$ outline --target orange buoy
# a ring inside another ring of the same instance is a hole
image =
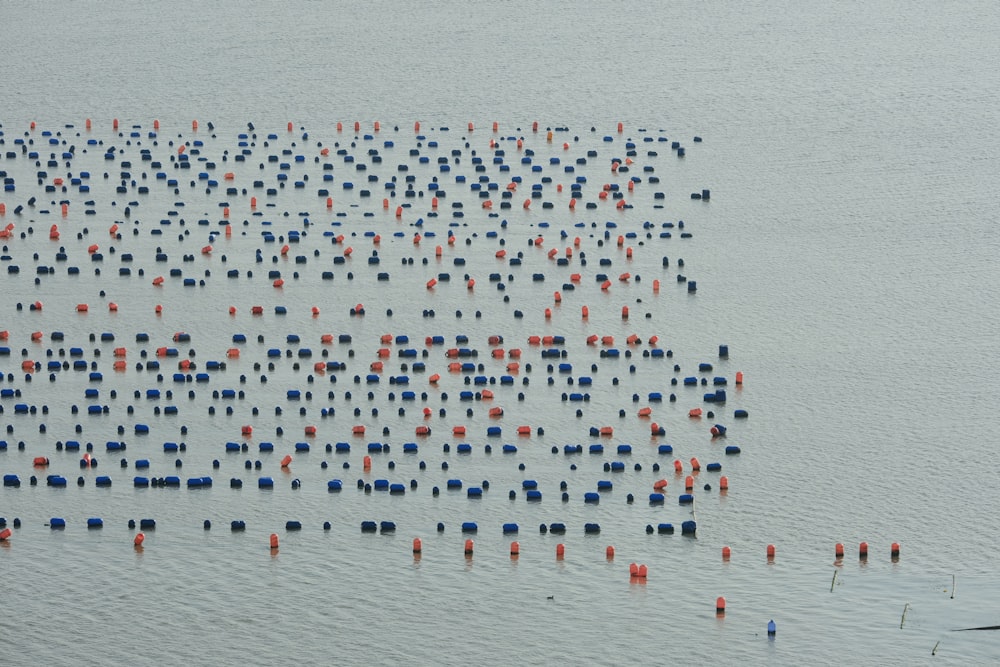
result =
[[[29,372],[33,371],[34,369],[35,362],[31,360],[23,360],[22,363],[22,370]]]
[[[556,556],[557,560],[562,560],[565,555],[565,546],[562,542],[556,545]]]
[[[360,123],[359,121],[355,121],[354,126],[354,131],[356,132],[360,131]]]
[[[659,279],[654,279],[653,284],[653,292],[655,293],[659,293],[660,289],[660,283]]]
[[[255,210],[257,207],[257,201],[256,197],[251,197],[250,204],[252,210]]]
[[[311,313],[313,317],[318,317],[320,313],[320,310],[318,306],[313,306],[311,309]]]
[[[716,601],[716,611],[717,615],[724,615],[726,608],[726,600],[724,596],[719,596]]]
[[[474,126],[473,122],[470,121],[468,124],[468,131],[470,132],[474,131]]]
[[[738,371],[735,376],[735,382],[738,386],[743,384],[743,373],[742,371]]]
[[[539,125],[538,121],[533,121],[532,126],[532,131],[537,133]]]
[[[252,436],[253,431],[253,427],[249,425],[245,425],[241,427],[241,434],[248,437]]]
[[[841,543],[837,543],[835,546],[835,557],[838,561],[844,557],[844,545]]]
[[[690,462],[692,471],[696,472],[701,470],[700,461],[695,457],[691,457]]]
[[[92,122],[90,118],[85,119],[85,126],[88,131],[92,128]]]
[[[36,331],[31,334],[31,340],[34,341],[38,341],[42,339],[43,333],[40,331]]]
[[[648,569],[646,564],[640,564],[638,568],[637,575],[636,575],[638,579],[643,580],[647,579],[648,575]]]
[[[438,207],[439,202],[438,201],[438,197],[434,196],[436,197],[432,197],[431,202],[432,209],[436,210]]]
[[[726,492],[729,488],[729,481],[727,476],[722,476],[719,481],[719,485],[720,491]]]
[[[308,425],[304,427],[304,434],[307,436],[315,436],[317,432],[317,427],[314,425]]]
[[[494,133],[498,132],[498,130],[499,126],[497,121],[493,121],[492,128]]]
[[[691,491],[694,487],[694,476],[688,475],[685,479],[685,491]]]
[[[599,430],[600,436],[613,436],[614,430],[612,426],[602,426]]]
[[[144,533],[140,532],[140,533],[136,534],[134,538],[133,543],[135,547],[140,547],[144,544],[145,537]]]
[[[623,306],[621,312],[621,319],[626,320],[629,318],[629,310],[628,306]]]
[[[472,556],[474,549],[474,541],[471,539],[466,539],[464,546],[464,552],[466,556]]]
[[[615,549],[613,545],[608,545],[605,551],[605,555],[607,560],[613,560],[615,555]]]
[[[154,119],[153,124],[153,126],[155,130],[159,130],[160,128],[160,123],[158,119]],[[117,129],[117,124],[116,127]]]
[[[365,425],[356,425],[352,427],[352,434],[355,435],[361,436],[365,434]]]
[[[333,201],[332,197],[327,197],[326,202],[326,207],[328,210],[333,208]]]
[[[531,432],[531,427],[528,425],[519,425],[516,430],[518,435],[525,436],[530,436]]]
[[[113,121],[113,129],[117,130],[119,127],[119,120],[116,118],[114,118]]]
[[[152,284],[155,286],[159,286],[163,284],[164,282],[164,277],[162,276],[158,276],[153,279]]]
[[[193,120],[192,123],[192,130],[195,130],[195,132],[198,128],[198,122],[197,120]]]
[[[601,284],[600,289],[603,291],[608,291],[611,285],[612,284],[610,280],[606,280]]]
[[[463,425],[458,425],[453,427],[453,435],[458,436],[464,436],[466,433],[466,427]]]
[[[774,560],[775,556],[776,549],[774,544],[768,544],[766,550],[768,560]]]
[[[430,384],[436,384],[440,379],[440,374],[436,373],[431,375],[428,379]]]
[[[576,201],[578,201],[574,198],[571,198],[569,202],[568,208],[571,210],[574,210],[576,206]]]
[[[529,198],[524,200],[523,204],[523,208],[526,210],[530,208],[531,203],[531,199]]]
[[[420,425],[415,428],[415,435],[420,436],[427,436],[431,434],[431,427],[424,425]]]
[[[283,287],[284,283],[284,281],[282,278],[278,278],[273,281],[273,287],[278,288]]]
[[[212,253],[213,249],[212,245],[206,245],[201,248],[201,254],[205,255],[209,255]]]
[[[49,465],[49,459],[43,456],[39,456],[34,458],[33,462],[33,466],[38,467],[44,467]]]
[[[426,289],[430,290],[434,288],[437,284],[437,282],[438,282],[436,278],[432,278],[426,282]]]
[[[366,472],[371,470],[372,460],[370,456],[366,455],[363,460],[363,468]]]
[[[50,228],[49,237],[52,240],[59,240],[60,236],[60,233],[57,225],[53,224]]]
[[[239,358],[240,354],[240,350],[237,348],[231,348],[227,350],[227,358]]]
[[[556,303],[561,303],[562,301],[562,296],[560,291],[555,291],[553,296],[555,304]]]
[[[414,537],[412,545],[412,552],[415,554],[421,554],[422,550],[422,540],[418,537]]]
[[[722,546],[722,557],[724,561],[728,561],[731,556],[731,548],[728,546]]]
[[[868,542],[861,542],[859,546],[859,560],[866,560],[868,556]]]
[[[696,418],[701,416],[702,414],[702,409],[700,408],[691,408],[693,409],[689,410],[688,416],[691,418]]]
[[[94,254],[98,252],[99,248],[98,244],[93,244],[88,247],[88,253],[90,254]]]
[[[548,320],[549,318],[550,320],[552,316],[552,312],[551,308],[546,307],[544,311],[544,318]]]
[[[11,528],[5,528],[2,530],[0,530],[0,541],[8,541],[8,540],[12,534]]]
[[[343,123],[339,121],[338,121],[336,125],[336,129],[338,133],[343,131]]]
[[[123,358],[127,356],[127,351],[125,347],[118,347],[113,350],[113,356],[117,358]]]
[[[401,205],[396,208],[395,215],[397,219],[402,217],[403,209]],[[419,242],[416,238],[414,242],[415,244]]]
[[[629,572],[631,577],[636,577],[638,574],[638,564],[634,562],[632,562],[629,566]]]
[[[892,542],[890,550],[890,555],[892,560],[898,560],[900,553],[900,544],[897,542]]]
[[[420,123],[419,121],[415,121],[414,124],[414,130],[415,132],[419,132],[420,130]]]
[[[589,317],[589,307],[585,305],[581,307],[581,311],[582,319],[588,319]]]
[[[662,490],[667,487],[668,483],[667,479],[661,479],[653,483],[653,489],[657,491]]]
[[[279,539],[277,533],[271,533],[269,541],[269,545],[271,550],[277,550],[279,547]]]
[[[623,132],[623,123],[621,122],[619,122],[617,127],[619,135],[620,134]]]
[[[513,541],[510,545],[510,556],[515,558],[519,556],[520,548],[519,542]]]
[[[79,312],[88,312],[89,308],[88,304],[78,304],[76,307],[76,311]]]

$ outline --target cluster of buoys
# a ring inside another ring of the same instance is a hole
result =
[[[349,468],[358,450],[365,450],[359,490],[419,499],[415,479],[369,479],[375,457],[402,450],[403,460],[377,461],[391,471],[416,465],[417,452],[441,446],[441,485],[454,502],[491,503],[488,481],[452,487],[447,466],[520,464],[544,474],[546,466],[561,465],[615,478],[575,482],[574,497],[594,507],[611,495],[630,504],[652,485],[651,506],[662,504],[669,480],[657,481],[661,465],[691,479],[677,499],[683,513],[693,508],[695,475],[709,476],[702,489],[728,491],[721,463],[700,464],[698,457],[740,453],[739,445],[717,446],[673,404],[705,405],[743,420],[749,413],[739,402],[744,375],[731,376],[728,345],[719,345],[718,363],[680,360],[668,346],[659,313],[692,299],[696,283],[685,275],[677,244],[692,237],[691,224],[666,215],[667,206],[705,215],[659,186],[665,156],[684,157],[684,146],[656,131],[571,137],[567,128],[500,133],[498,123],[490,137],[415,126],[412,138],[376,125],[320,141],[289,123],[286,132],[223,132],[214,127],[170,137],[136,124],[104,135],[88,121],[87,133],[31,128],[23,137],[0,134],[5,224],[3,256],[14,295],[34,288],[44,300],[21,296],[0,349],[0,411],[14,412],[6,433],[36,428],[44,436],[17,443],[57,489],[67,485],[65,452],[86,449],[79,486],[91,478],[93,442],[106,442],[107,452],[137,452],[136,477],[94,476],[94,487],[129,481],[136,490],[186,488],[196,493],[213,485],[206,458],[224,450],[212,472],[244,465],[252,477],[230,476],[230,489],[239,494],[245,480],[267,493],[343,490],[343,482],[318,473],[333,463]],[[216,419],[242,436],[215,449],[184,446],[185,435]],[[545,484],[508,489],[508,500],[572,499],[565,483],[551,496]],[[623,384],[637,389],[631,404],[609,412],[604,392],[617,394]],[[8,459],[3,486],[16,489],[26,471]],[[81,420],[70,434],[48,434],[45,414],[57,422]],[[364,521],[362,532],[393,533],[396,523]],[[410,317],[410,331],[376,334],[381,326]],[[429,327],[447,304],[461,306],[447,322]],[[646,532],[673,534],[673,523],[647,523]],[[54,293],[63,272],[74,282],[71,294]],[[601,533],[597,521],[583,521],[583,534]],[[474,312],[474,334],[456,328]],[[567,526],[550,522],[541,532],[564,534]],[[228,455],[260,450],[262,462]],[[163,468],[195,467],[185,479]],[[671,277],[680,288],[675,296],[660,286]],[[536,457],[546,451],[567,456],[546,463]],[[695,522],[680,521],[682,534],[695,535]],[[726,425],[714,424],[709,436],[726,436]],[[95,218],[108,219],[95,240]],[[33,285],[20,272],[34,267]],[[374,430],[386,442],[366,442]]]

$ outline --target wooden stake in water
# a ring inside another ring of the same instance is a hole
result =
[[[952,592],[950,598],[950,599],[954,599],[955,595],[955,585],[956,581],[954,573],[952,577],[953,581]]]
[[[934,656],[936,655],[936,651],[940,643],[940,641],[938,641],[933,648],[932,651],[931,655]]]
[[[904,608],[901,619],[900,625],[900,629],[902,629],[904,624],[905,620],[906,613],[909,605],[907,602],[904,606]]]
[[[839,571],[835,569],[833,576],[831,584],[830,590],[831,594],[833,592],[837,577]]]

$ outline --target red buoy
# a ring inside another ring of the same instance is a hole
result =
[[[274,551],[279,548],[279,539],[277,533],[271,533],[269,540],[269,545],[271,550]]]
[[[717,615],[724,615],[726,608],[726,600],[724,596],[719,596],[716,601],[716,611]]]
[[[607,545],[605,553],[607,560],[613,560],[615,555],[615,549],[613,545]]]
[[[728,546],[723,546],[722,551],[722,557],[723,561],[729,561],[731,556],[731,548]]]
[[[474,541],[471,539],[466,539],[464,546],[464,552],[466,556],[472,556],[474,551]]]
[[[422,550],[422,540],[418,537],[413,538],[413,544],[412,549],[414,554],[421,554]]]

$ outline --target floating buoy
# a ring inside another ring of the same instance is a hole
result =
[[[418,555],[422,553],[422,540],[418,537],[413,538],[412,552]]]
[[[891,559],[896,560],[899,558],[900,552],[900,545],[898,542],[894,542],[891,544],[890,553]]]
[[[769,561],[774,559],[776,550],[774,544],[768,544],[766,550],[767,557]]]
[[[607,545],[605,552],[606,560],[613,560],[615,555],[615,549],[613,545]]]
[[[859,546],[859,560],[867,560],[868,554],[868,542],[861,542]]]
[[[0,532],[0,541],[4,542],[8,541],[12,534],[12,530],[9,528],[3,528]]]
[[[513,559],[519,556],[520,548],[519,542],[513,541],[510,545],[510,555]]]
[[[277,533],[271,533],[269,540],[269,545],[271,550],[274,551],[279,548],[279,539]]]
[[[722,546],[722,560],[726,561],[730,560],[731,554],[731,548],[728,546]]]
[[[835,546],[835,557],[838,561],[844,557],[844,545],[841,543],[837,543]]]
[[[474,541],[471,539],[466,539],[464,545],[464,552],[467,557],[472,557],[474,550]]]
[[[136,534],[134,538],[133,543],[135,547],[140,547],[144,544],[145,537],[144,533],[141,532]]]
[[[716,611],[717,615],[724,615],[726,610],[726,600],[724,596],[719,596],[716,601]]]
[[[565,546],[562,542],[556,545],[556,559],[561,561],[564,557],[565,553]]]
[[[281,468],[287,468],[291,462],[292,460],[292,456],[290,455],[285,455],[281,461]]]

